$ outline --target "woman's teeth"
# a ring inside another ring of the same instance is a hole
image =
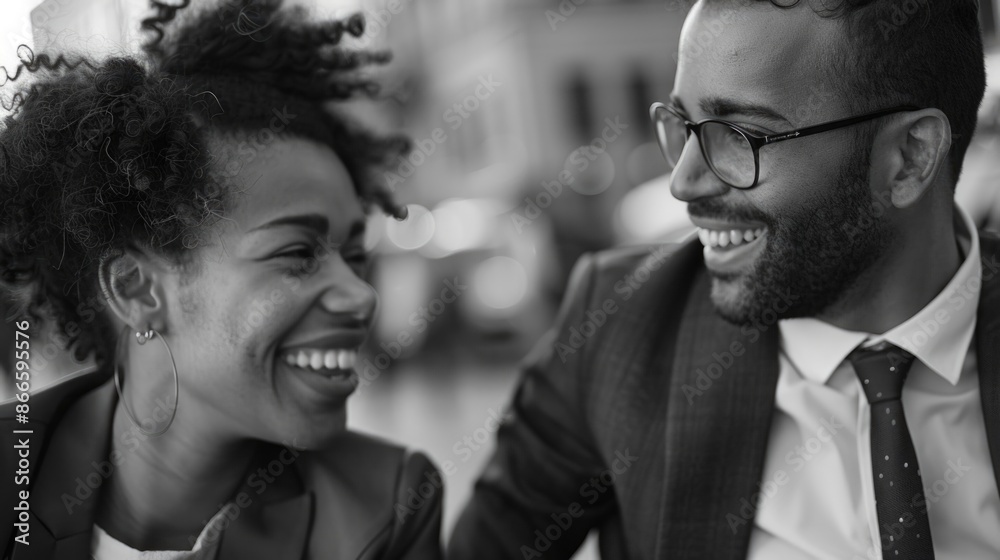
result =
[[[285,360],[288,365],[304,369],[311,369],[315,371],[326,370],[349,370],[353,368],[357,358],[357,351],[345,349],[335,350],[301,349],[301,350],[285,353]]]
[[[748,244],[761,237],[768,231],[764,228],[758,228],[755,230],[711,230],[703,228],[698,228],[698,235],[703,245],[713,248],[725,248],[731,246],[738,246],[744,244]]]

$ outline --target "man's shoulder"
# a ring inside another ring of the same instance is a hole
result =
[[[594,296],[611,291],[622,295],[638,293],[644,286],[655,285],[657,289],[648,291],[658,291],[669,288],[669,284],[689,280],[703,263],[700,242],[696,240],[683,242],[636,245],[615,248],[588,254],[583,265],[589,271]]]
[[[634,245],[612,248],[590,254],[594,268],[599,275],[614,275],[618,273],[636,269],[647,261],[666,261],[682,246],[678,243],[665,243],[661,244],[652,244]]]

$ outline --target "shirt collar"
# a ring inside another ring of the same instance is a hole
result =
[[[802,318],[779,320],[779,327],[781,338],[781,346],[788,358],[799,372],[807,379],[816,383],[825,384],[839,365],[854,349],[868,338],[867,333],[845,330],[814,318]]]
[[[887,341],[911,353],[929,368],[953,385],[958,383],[967,351],[975,330],[982,271],[978,234],[974,224],[966,212],[956,205],[956,233],[965,257],[957,272],[943,290],[914,316],[881,335],[844,330],[814,318],[787,319],[779,321],[782,348],[789,360],[804,377],[818,383],[826,383],[839,365],[857,346],[867,341],[872,344]]]

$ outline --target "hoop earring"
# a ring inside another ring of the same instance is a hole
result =
[[[151,338],[159,338],[166,349],[172,365],[175,393],[175,397],[172,411],[166,425],[162,429],[155,431],[145,431],[128,406],[123,393],[122,386],[119,376],[122,340],[128,341],[130,328],[125,326],[119,336],[116,347],[113,376],[114,382],[119,399],[126,414],[132,424],[145,436],[152,437],[161,435],[169,429],[176,415],[179,396],[179,385],[177,367],[171,349],[162,336],[158,332],[151,328],[144,332],[135,332],[137,342],[141,345]]]

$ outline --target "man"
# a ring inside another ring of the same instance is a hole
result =
[[[678,246],[585,256],[576,268],[555,327],[532,355],[513,401],[512,418],[498,433],[498,446],[454,532],[449,548],[453,559],[570,558],[591,529],[598,529],[604,559],[963,559],[1000,557],[1000,315],[999,240],[978,233],[952,199],[984,89],[983,50],[974,0],[760,1],[700,0],[692,6],[681,37],[679,62],[671,100],[651,110],[663,152],[674,165],[670,190],[688,206],[701,238]]]

